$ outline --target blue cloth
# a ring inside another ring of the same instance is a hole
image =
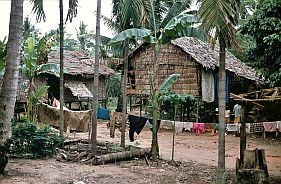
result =
[[[109,114],[109,110],[107,109],[102,108],[98,108],[97,113],[97,117],[98,119],[109,120],[110,115]]]
[[[225,96],[226,104],[228,104],[229,103],[229,99],[230,93],[229,94],[230,78],[231,78],[230,73],[226,71],[226,82],[225,86],[226,92],[226,98]],[[219,87],[219,74],[215,74],[214,78],[215,80],[215,104],[218,105],[218,99],[219,93],[218,95]]]

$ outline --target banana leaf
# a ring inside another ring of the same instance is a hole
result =
[[[150,30],[143,28],[142,29],[132,28],[133,29],[128,29],[124,31],[123,31],[118,34],[113,38],[112,38],[108,44],[112,44],[120,42],[131,39],[135,39],[140,38],[145,40],[146,42],[151,43],[155,43],[155,39],[152,35],[151,37],[151,30]]]
[[[169,90],[176,81],[179,76],[181,75],[179,74],[174,74],[170,75],[167,79],[165,79],[159,87],[158,89],[158,93],[163,94],[164,94],[169,91]]]

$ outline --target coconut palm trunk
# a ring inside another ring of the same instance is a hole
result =
[[[63,0],[61,0],[59,1],[60,17],[60,24],[59,28],[60,32],[60,135],[63,139],[64,127],[64,116],[63,112],[64,96],[64,74],[63,69],[64,65],[63,61],[64,55],[64,30],[63,26],[64,22],[63,17]]]
[[[219,132],[218,161],[219,182],[222,181],[225,170],[225,117],[226,89],[226,85],[225,87],[226,82],[226,78],[225,61],[225,53],[226,45],[224,40],[220,35],[219,38],[219,43],[220,47],[219,58],[219,126]]]
[[[237,19],[237,15],[238,11],[235,7],[239,4],[239,1],[235,1],[215,0],[217,1],[209,0],[202,0],[198,13],[202,22],[201,27],[206,31],[210,33],[214,33],[214,43],[218,38],[220,47],[219,60],[219,126],[220,124],[219,133],[218,161],[218,183],[225,183],[224,171],[225,173],[225,101],[226,94],[225,86],[226,82],[225,61],[225,51],[227,46],[239,50],[239,47],[236,38],[236,26],[238,22]]]
[[[91,152],[93,156],[97,154],[97,118],[98,98],[98,90],[99,72],[99,68],[100,44],[100,20],[101,4],[101,0],[97,0],[97,5],[96,24],[96,36],[95,55],[94,74],[94,82],[93,101],[92,103],[93,105],[92,109],[93,107],[92,125],[91,142]]]
[[[18,80],[19,70],[20,56],[20,52],[22,40],[23,11],[23,0],[11,0],[11,10],[10,17],[9,34],[7,46],[6,68],[5,71],[0,98],[0,174],[3,173],[5,167],[8,161],[7,153],[8,153],[10,145],[10,141],[12,133],[11,130],[11,119],[13,118],[17,92]]]

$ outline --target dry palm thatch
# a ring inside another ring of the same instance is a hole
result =
[[[219,67],[219,50],[218,46],[213,49],[212,49],[210,45],[206,43],[195,38],[189,37],[182,37],[175,40],[171,41],[172,44],[179,47],[185,52],[190,55],[199,63],[204,67],[207,69],[213,69],[213,70],[217,67]],[[234,73],[239,76],[242,77],[255,81],[259,81],[259,79],[255,70],[244,63],[242,62],[233,55],[230,52],[226,51],[226,70],[227,70]]]

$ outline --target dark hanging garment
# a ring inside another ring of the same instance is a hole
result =
[[[130,141],[133,142],[134,140],[134,134],[135,132],[139,135],[146,123],[147,119],[148,118],[138,116],[130,115],[129,114],[128,119],[130,123],[129,136]]]
[[[153,130],[153,119],[149,119],[149,120],[148,124],[149,122],[149,127],[152,132]],[[157,120],[157,133],[158,131],[160,126],[161,120]]]

